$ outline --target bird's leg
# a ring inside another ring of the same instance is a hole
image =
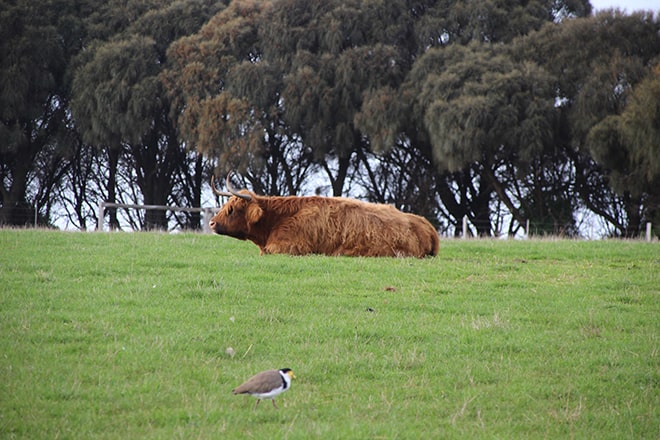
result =
[[[261,400],[262,399],[257,399],[254,409],[256,409],[259,404]]]
[[[278,409],[277,405],[276,404],[275,399],[272,399],[273,406],[277,409]]]

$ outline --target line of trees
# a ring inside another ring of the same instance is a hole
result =
[[[0,225],[66,222],[84,230],[96,224],[97,201],[159,205],[199,206],[211,174],[239,170],[246,185],[263,194],[298,194],[313,192],[336,196],[349,194],[424,215],[447,234],[458,234],[465,215],[476,235],[516,234],[530,220],[538,233],[580,235],[582,216],[596,216],[609,236],[639,236],[648,221],[660,232],[660,17],[649,11],[627,14],[614,10],[593,14],[588,0],[477,1],[471,0],[233,0],[110,0],[102,4],[88,0],[0,0]],[[199,227],[199,214],[150,211],[128,218],[134,228]],[[110,209],[108,222],[118,228],[117,213]]]

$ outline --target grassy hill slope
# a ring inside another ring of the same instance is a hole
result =
[[[216,438],[220,437],[289,438],[657,438],[660,433],[660,246],[656,243],[617,241],[443,241],[439,257],[427,260],[262,256],[253,244],[211,235],[142,233],[88,233],[0,230],[0,438]],[[279,411],[266,401],[254,409],[254,398],[232,395],[230,390],[259,370],[290,367],[296,374],[291,390],[278,397]]]

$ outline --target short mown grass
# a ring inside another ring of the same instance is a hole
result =
[[[414,259],[260,256],[257,246],[223,237],[197,234],[100,233],[0,230],[0,438],[109,438],[221,438],[502,438],[656,438],[660,437],[660,244],[622,241],[443,241],[437,259]],[[297,376],[290,391],[278,397],[279,411],[266,401],[254,409],[255,399],[231,394],[233,387],[263,369],[291,367]]]

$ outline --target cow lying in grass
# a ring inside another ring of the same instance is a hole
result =
[[[232,186],[228,175],[226,183],[229,192],[218,191],[212,178],[211,184],[216,195],[231,197],[210,221],[209,226],[216,233],[254,242],[261,250],[261,254],[284,254],[299,255],[314,254],[379,257],[424,257],[437,255],[439,248],[439,236],[429,221],[420,216],[402,212],[389,205],[369,203],[347,198],[324,197],[314,196],[307,197],[287,196],[260,196],[246,190],[237,191]]]

